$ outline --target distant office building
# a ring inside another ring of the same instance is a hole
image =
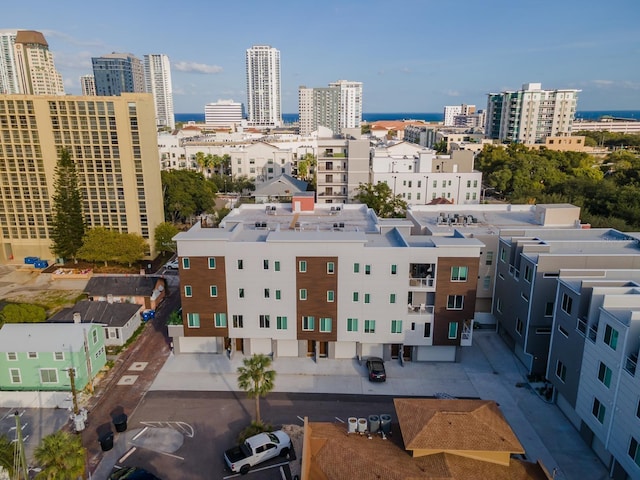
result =
[[[151,255],[155,254],[154,235],[155,226],[164,221],[159,159],[152,96],[146,93],[107,97],[0,94],[0,199],[0,262],[30,256],[52,259],[50,235],[55,176],[54,172],[61,148],[68,148],[77,170],[83,201],[83,212],[87,228],[103,226],[113,230],[140,234],[148,243]],[[12,112],[20,113],[19,120]]]
[[[0,94],[15,93],[20,93],[19,87],[19,83],[15,58],[15,47],[16,31],[0,30]]]
[[[213,127],[231,127],[241,123],[244,118],[244,109],[242,103],[233,101],[232,98],[228,100],[219,100],[215,103],[209,103],[205,105],[205,125]]]
[[[38,95],[64,95],[64,89],[61,75],[55,68],[53,56],[42,33],[35,31],[18,31],[15,38],[14,51],[19,93]]]
[[[258,45],[246,50],[247,97],[248,121],[250,125],[272,127],[277,127],[282,124],[281,101],[281,82],[280,51],[269,46]]]
[[[436,130],[433,126],[423,125],[416,125],[413,124],[405,126],[404,130],[404,141],[417,144],[423,147],[432,148],[435,142]]]
[[[476,109],[475,105],[471,105],[461,104],[462,105],[450,106],[444,106],[444,120],[443,122],[444,126],[454,126],[456,125],[455,121],[456,117],[463,115],[463,116],[472,115],[475,113]]]
[[[299,123],[301,135],[308,135],[320,126],[328,128],[336,134],[340,134],[343,128],[360,128],[362,121],[362,82],[341,81],[331,83],[328,87],[317,88],[299,87]]]
[[[90,74],[80,76],[80,82],[83,96],[96,96],[96,89],[94,76]]]
[[[119,95],[126,92],[133,93],[140,93],[145,92],[145,87],[144,70],[142,62],[136,57],[131,54],[119,53],[114,53],[92,58],[94,76],[97,96],[106,96]]]
[[[159,127],[175,128],[175,124],[170,63],[167,55],[161,54],[149,54],[144,56],[144,63],[146,87],[146,91],[153,94],[156,114],[156,126]]]
[[[486,132],[487,137],[505,142],[511,142],[528,144],[543,143],[546,136],[570,135],[576,110],[578,93],[580,90],[571,89],[553,90],[543,90],[540,83],[526,83],[519,91],[504,91],[500,93],[489,93],[486,114]]]

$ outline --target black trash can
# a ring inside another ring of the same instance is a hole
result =
[[[113,422],[116,432],[123,432],[127,430],[127,415],[125,414],[121,414],[113,418]]]
[[[108,451],[112,449],[113,447],[113,442],[114,436],[113,432],[109,432],[104,434],[99,437],[99,441],[102,451]]]

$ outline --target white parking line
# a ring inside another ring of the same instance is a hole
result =
[[[299,416],[296,417],[299,419],[301,423],[304,423],[304,418],[303,418]]]
[[[258,472],[275,468],[279,468],[282,466],[287,465],[290,463],[288,462],[283,462],[281,463],[265,467],[254,469],[253,468],[249,470],[249,473],[256,472]],[[242,475],[240,473],[236,473],[231,475],[223,477],[223,480],[234,478],[235,478]]]
[[[139,433],[135,435],[132,439],[134,441],[139,437],[145,433],[148,428],[146,425]]]
[[[122,456],[118,461],[118,463],[123,463],[130,455],[134,453],[137,449],[138,448],[134,447],[130,449],[129,450],[124,456]]]
[[[338,417],[334,417],[336,420],[342,423],[345,423],[345,421]]]

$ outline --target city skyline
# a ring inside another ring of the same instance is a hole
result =
[[[3,29],[42,31],[65,83],[66,93],[80,94],[80,76],[92,73],[91,58],[115,52],[132,53],[141,59],[145,54],[164,53],[170,58],[176,113],[204,112],[204,105],[224,98],[246,103],[245,50],[254,45],[270,45],[281,52],[282,86],[282,113],[295,113],[298,109],[298,86],[324,85],[342,78],[363,83],[363,112],[440,112],[445,105],[472,104],[485,109],[488,93],[518,89],[524,83],[539,82],[549,89],[580,88],[579,110],[640,109],[640,65],[630,60],[640,53],[640,40],[635,23],[640,6],[632,0],[615,0],[605,3],[592,1],[540,2],[532,6],[499,0],[488,2],[457,2],[455,10],[443,2],[407,1],[395,13],[389,2],[325,2],[321,8],[303,9],[298,2],[283,1],[269,10],[256,1],[215,5],[196,1],[183,10],[161,0],[150,8],[143,4],[115,2],[97,16],[73,0],[53,7],[49,3],[37,0],[28,4],[12,3],[3,8]]]

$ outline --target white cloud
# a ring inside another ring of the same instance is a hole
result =
[[[614,81],[610,80],[593,80],[593,84],[599,87],[608,87],[613,85],[614,83]]]
[[[46,38],[54,38],[73,45],[87,47],[96,47],[105,48],[104,42],[98,41],[84,40],[80,40],[66,33],[54,30],[40,30]]]
[[[444,92],[445,94],[446,95],[452,97],[460,97],[461,95],[462,94],[458,91],[454,90],[448,90]]]
[[[219,66],[215,65],[208,65],[203,63],[191,62],[187,62],[182,61],[173,63],[173,68],[179,71],[186,72],[204,74],[216,74],[222,72],[223,68]]]

